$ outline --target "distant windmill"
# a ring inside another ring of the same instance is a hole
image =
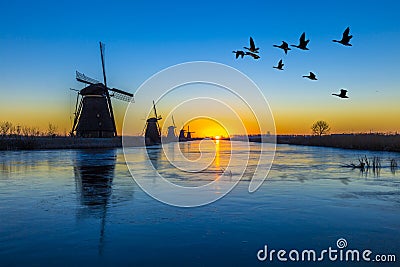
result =
[[[78,81],[88,85],[78,92],[75,111],[75,116],[72,129],[70,134],[80,137],[112,137],[117,136],[116,128],[113,110],[111,101],[111,97],[124,101],[130,102],[133,98],[133,94],[114,88],[107,87],[105,67],[104,56],[104,46],[100,41],[100,50],[103,75],[103,83],[86,76],[76,70],[76,78]]]
[[[192,139],[192,135],[191,134],[196,132],[191,132],[189,126],[189,124],[187,130],[187,131],[182,128],[180,131],[179,138],[179,142],[193,141],[192,140],[194,139]],[[185,135],[186,132],[186,137]]]
[[[182,129],[180,130],[179,139],[178,138],[179,142],[183,142],[187,141],[187,137],[186,139],[185,134],[186,130]]]
[[[174,120],[174,118],[172,115],[172,119],[173,125],[169,126],[168,129],[167,135],[165,140],[168,142],[172,142],[177,141],[177,138],[175,129],[177,128]]]
[[[152,118],[147,119],[146,123],[145,136],[145,142],[146,146],[156,145],[161,143],[161,133],[158,121],[162,119],[161,116],[158,116],[154,100],[153,102],[153,106],[154,112],[155,117],[150,117]]]
[[[191,134],[196,132],[191,132],[189,128],[189,124],[188,126],[187,134],[186,138],[190,141],[192,138]]]

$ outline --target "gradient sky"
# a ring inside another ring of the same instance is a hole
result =
[[[75,69],[91,77],[102,80],[98,44],[100,40],[106,44],[106,65],[109,85],[133,92],[150,76],[167,67],[180,63],[199,60],[219,62],[236,68],[251,78],[261,89],[269,103],[275,119],[277,132],[281,134],[293,133],[308,134],[312,123],[317,120],[326,120],[331,126],[333,132],[364,132],[368,131],[393,132],[400,130],[400,84],[399,65],[400,21],[399,16],[400,2],[394,1],[236,1],[0,1],[0,121],[10,121],[15,124],[35,126],[45,129],[49,123],[55,124],[61,132],[70,130],[76,94],[68,88],[82,89],[82,85],[75,80]],[[248,44],[249,35],[253,37],[260,50],[261,59],[257,61],[247,58],[237,61],[231,52]],[[300,35],[304,30],[311,40],[309,44],[310,51],[292,50],[287,56],[280,50],[271,46],[284,40],[291,44],[297,43]],[[330,41],[339,38],[347,26],[351,27],[353,47],[345,47]],[[120,130],[125,106],[123,102],[114,101],[118,126]],[[348,88],[350,99],[344,100],[331,96],[342,88]],[[271,68],[282,58],[285,64],[285,71],[281,72]],[[319,80],[311,81],[301,78],[310,71],[315,72]]]

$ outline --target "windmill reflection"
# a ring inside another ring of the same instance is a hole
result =
[[[160,168],[160,160],[162,149],[159,147],[146,147],[146,150],[149,158],[154,168],[157,170]]]
[[[99,251],[100,255],[102,253],[106,221],[107,209],[112,193],[112,186],[116,161],[116,149],[111,149],[109,150],[85,150],[77,151],[76,158],[74,164],[74,171],[77,193],[81,207],[78,213],[78,218],[87,217],[94,217],[100,219],[100,228]]]

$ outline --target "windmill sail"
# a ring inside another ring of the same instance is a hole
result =
[[[110,96],[115,98],[117,98],[116,99],[128,102],[131,102],[133,99],[134,94],[128,93],[127,92],[114,88],[108,90],[113,92],[114,93]]]
[[[81,82],[83,83],[90,84],[99,84],[100,82],[92,78],[88,77],[84,74],[77,71],[76,72],[76,79]]]

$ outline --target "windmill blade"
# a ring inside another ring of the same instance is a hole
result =
[[[101,42],[99,42],[100,48],[101,60],[102,64],[103,78],[104,84],[106,88],[107,86],[106,77],[105,66],[105,62],[104,58],[105,48],[104,44]]]
[[[108,88],[108,90],[113,92],[113,94],[112,96],[117,99],[120,100],[128,102],[132,102],[130,101],[134,102],[134,100],[132,101],[132,100],[134,96],[133,94],[127,92],[114,88]]]
[[[156,108],[154,100],[153,101],[153,106],[156,120],[157,119],[158,119]]]
[[[76,72],[76,80],[86,84],[96,84],[100,83],[100,82],[92,78],[88,77],[82,73],[81,73],[77,71]]]
[[[173,115],[172,116],[172,120],[174,128],[176,128],[176,126]]]

